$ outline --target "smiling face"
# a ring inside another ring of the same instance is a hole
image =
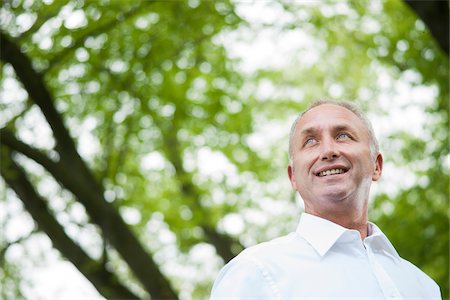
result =
[[[305,203],[305,212],[324,217],[331,215],[363,214],[367,215],[367,204],[371,182],[379,179],[381,175],[382,163],[381,154],[371,155],[369,134],[366,126],[359,117],[349,110],[336,104],[323,104],[313,108],[305,113],[297,123],[292,140],[292,164],[287,168],[292,187],[299,192]]]

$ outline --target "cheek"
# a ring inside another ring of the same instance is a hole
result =
[[[306,166],[310,166],[314,161],[314,158],[318,156],[317,155],[313,149],[305,149],[297,154],[296,156],[296,160],[295,160],[298,165]]]
[[[297,157],[294,161],[294,168],[295,174],[300,175],[302,170],[304,170],[306,165],[306,162],[304,156],[301,157],[301,160],[297,155]]]
[[[295,177],[298,178],[303,178],[308,176],[314,161],[310,159],[307,159],[304,155],[301,160],[299,159],[293,162],[295,167],[294,170]]]
[[[361,153],[361,155],[356,159],[359,159],[362,171],[363,172],[368,174],[372,174],[375,169],[375,162],[374,162],[372,157],[369,152],[363,152],[365,153]]]

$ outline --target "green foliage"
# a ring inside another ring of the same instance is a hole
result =
[[[400,1],[323,1],[311,4],[293,1],[267,4],[280,6],[288,21],[254,27],[242,21],[234,5],[228,1],[164,1],[87,0],[79,1],[5,1],[1,9],[1,26],[31,59],[34,67],[42,73],[56,105],[78,146],[79,151],[105,189],[105,198],[117,207],[185,299],[207,298],[214,274],[220,266],[220,260],[211,263],[215,268],[208,279],[201,276],[205,265],[194,261],[196,247],[207,244],[204,228],[210,227],[227,234],[247,246],[294,229],[298,211],[285,177],[287,136],[289,128],[287,116],[293,117],[307,106],[310,100],[322,97],[356,99],[363,107],[380,115],[387,115],[391,108],[381,105],[383,97],[396,99],[394,87],[380,87],[380,73],[386,73],[392,81],[408,81],[409,86],[435,88],[436,94],[432,103],[419,103],[425,110],[427,126],[420,137],[411,132],[393,132],[385,141],[384,156],[396,166],[405,166],[415,179],[413,185],[399,188],[393,193],[384,192],[382,187],[372,203],[371,218],[385,231],[401,255],[420,267],[440,284],[444,298],[449,298],[448,177],[449,173],[448,154],[448,57],[440,50],[423,23]],[[239,60],[230,58],[226,36],[231,32],[247,31],[254,40],[267,28],[275,30],[279,36],[301,32],[309,38],[289,55],[289,63],[282,67],[257,66],[251,74],[239,71]],[[12,127],[25,142],[55,156],[53,138],[48,126],[23,92],[11,99],[1,99],[2,126]],[[116,255],[105,246],[106,255],[122,279],[138,293],[140,288]],[[61,201],[68,206],[56,213],[67,219],[66,227],[78,223],[68,208],[74,200],[70,194],[46,195],[50,203]],[[169,268],[170,262],[194,264],[198,272],[188,277]],[[8,89],[5,82],[15,81],[14,71],[3,63],[1,92]],[[233,232],[223,224],[231,216],[242,222],[244,229]],[[48,176],[28,166],[28,173],[37,175],[36,185],[45,185]],[[274,127],[283,127],[283,133],[272,139],[266,132]],[[255,136],[262,140],[264,150],[251,143]],[[2,279],[12,275],[13,265],[4,269]],[[263,86],[269,86],[269,92],[260,92]],[[400,146],[389,143],[400,140]],[[126,218],[129,212],[136,218]]]

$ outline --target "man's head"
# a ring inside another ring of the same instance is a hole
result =
[[[377,153],[379,152],[379,145],[377,140],[372,126],[370,121],[362,111],[356,105],[349,102],[341,101],[318,100],[314,102],[304,111],[298,115],[291,127],[289,138],[289,147],[288,154],[289,164],[291,164],[293,159],[292,146],[292,139],[295,133],[297,124],[302,117],[306,113],[313,108],[325,104],[333,104],[344,107],[354,113],[365,125],[369,135],[370,139],[370,147],[372,156],[375,158]]]
[[[378,150],[378,145],[369,122],[357,108],[349,103],[322,101],[312,104],[295,122],[290,133],[290,162],[288,168],[288,174],[293,188],[299,192],[305,203],[305,211],[318,215],[354,213],[363,214],[367,209],[367,203],[371,182],[380,179],[382,167],[382,157]]]

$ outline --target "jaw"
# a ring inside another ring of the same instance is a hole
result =
[[[317,190],[315,194],[316,194],[317,202],[321,202],[325,204],[337,204],[342,205],[343,202],[347,202],[345,201],[350,197],[349,193],[349,189],[344,187],[344,186],[337,184],[332,184],[330,185],[324,186]]]
[[[359,182],[355,182],[350,175],[348,171],[347,173],[333,176],[328,176],[320,178],[316,177],[317,180],[313,183],[314,188],[308,191],[304,198],[305,202],[311,202],[311,206],[316,206],[335,211],[336,213],[339,211],[358,211],[367,206],[371,183],[369,179]]]
[[[352,191],[358,188],[354,186],[351,180],[351,173],[349,169],[346,173],[330,175],[320,177],[316,175],[313,175],[311,187],[312,186],[312,190],[308,191],[309,195],[305,195],[305,197],[311,199],[315,203],[322,203],[322,205],[331,205],[338,204],[341,206],[351,198],[352,198]]]
[[[325,176],[320,177],[310,173],[309,184],[310,189],[299,190],[301,196],[305,204],[305,212],[325,218],[339,224],[345,221],[351,220],[353,221],[363,219],[367,214],[367,210],[369,194],[371,183],[371,178],[360,178],[356,169],[350,168],[344,173]]]

